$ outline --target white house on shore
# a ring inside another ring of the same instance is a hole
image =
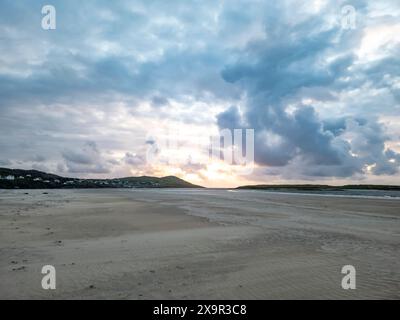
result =
[[[10,180],[11,181],[15,180],[15,176],[11,175],[9,175],[5,177],[5,180]]]

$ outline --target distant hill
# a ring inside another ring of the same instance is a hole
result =
[[[144,177],[131,177],[111,179],[87,179],[69,178],[34,170],[27,170],[0,168],[0,189],[55,189],[90,188],[203,188],[201,187],[190,183],[174,176],[169,176],[160,178],[143,176]]]
[[[302,184],[292,184],[294,185],[288,184],[290,185],[253,185],[241,186],[236,189],[246,189],[265,190],[286,191],[284,190],[293,191],[334,191],[357,190],[383,190],[400,191],[400,186],[386,185],[350,185],[336,186],[324,185]]]

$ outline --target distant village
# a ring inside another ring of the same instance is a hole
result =
[[[0,168],[0,189],[41,189],[52,188],[56,189],[63,188],[154,188],[177,187],[185,187],[187,188],[198,187],[176,177],[166,177],[162,178],[152,177],[134,177],[110,179],[90,179],[68,178],[33,170],[24,170]]]
[[[115,179],[109,180],[78,179],[63,180],[57,179],[44,179],[40,177],[36,177],[32,178],[32,175],[28,174],[24,176],[20,175],[20,176],[9,175],[5,176],[0,176],[0,180],[3,180],[17,182],[18,180],[21,182],[26,182],[42,184],[46,184],[50,186],[59,187],[77,187],[75,188],[84,187],[102,187],[125,188],[150,187],[160,187],[160,183],[149,181],[131,181]],[[14,187],[19,188],[18,183],[16,183]]]
[[[57,179],[52,180],[54,181],[47,180],[43,180],[43,179],[39,177],[32,179],[32,176],[29,174],[25,176],[18,176],[10,175],[4,176],[4,177],[0,175],[0,180],[2,180],[15,181],[16,179],[23,180],[27,179],[31,179],[36,182],[41,181],[45,183],[52,183],[50,182],[57,183],[61,183],[61,181]]]

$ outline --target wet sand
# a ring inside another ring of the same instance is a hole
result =
[[[355,198],[269,193],[261,191],[193,190],[34,190],[0,191],[0,299],[400,299],[400,200]],[[41,286],[41,267],[52,264],[57,270],[57,290],[43,290]],[[356,269],[356,290],[343,290],[341,286],[343,265],[353,265]]]

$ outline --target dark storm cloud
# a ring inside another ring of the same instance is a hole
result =
[[[395,174],[399,169],[398,154],[389,149],[385,150],[385,142],[390,140],[379,123],[369,115],[361,115],[336,118],[321,119],[315,107],[297,101],[306,98],[319,99],[312,95],[313,87],[326,88],[337,96],[340,92],[358,87],[372,81],[375,88],[388,87],[382,82],[384,78],[400,76],[400,70],[396,67],[391,67],[397,58],[391,57],[382,60],[374,65],[367,64],[355,72],[348,69],[354,65],[356,57],[349,49],[359,47],[362,31],[346,32],[337,24],[327,27],[321,15],[311,16],[308,20],[295,24],[286,24],[281,10],[273,5],[265,23],[266,27],[267,41],[254,42],[247,46],[235,63],[228,64],[222,72],[222,76],[226,81],[242,88],[247,94],[247,101],[243,119],[240,119],[236,109],[231,107],[217,117],[219,128],[230,128],[244,122],[250,127],[255,129],[255,159],[259,164],[269,166],[285,166],[290,165],[293,177],[301,173],[307,176],[328,176],[345,177],[362,172],[366,165],[375,165],[371,170],[373,174]],[[343,136],[350,133],[355,137],[350,141]],[[350,77],[350,82],[342,80]],[[287,106],[292,103],[292,110]],[[304,92],[312,93],[303,96]],[[388,153],[395,157],[389,158]]]
[[[6,19],[1,22],[0,26],[7,30],[16,29],[14,33],[5,33],[0,47],[4,50],[17,51],[21,56],[22,64],[9,66],[18,72],[0,72],[0,106],[19,106],[26,103],[49,104],[58,102],[93,101],[102,101],[112,93],[117,93],[151,101],[159,106],[160,95],[178,99],[182,96],[192,95],[200,99],[220,98],[235,96],[235,91],[227,85],[219,75],[219,69],[225,59],[222,51],[213,42],[207,43],[207,34],[202,34],[201,26],[189,24],[195,20],[200,20],[199,13],[208,14],[204,6],[171,1],[167,8],[163,2],[155,2],[149,5],[145,2],[133,4],[128,1],[120,1],[110,6],[109,2],[83,3],[75,1],[52,1],[57,10],[57,29],[48,33],[40,29],[40,3],[23,1],[19,3],[6,1],[2,15],[15,16],[20,19]],[[180,41],[186,42],[191,33],[196,33],[200,48],[194,48],[188,44],[180,45]],[[35,63],[28,63],[23,59],[26,53],[22,52],[24,46],[29,48],[35,56]],[[181,34],[164,32],[175,28],[180,30]],[[202,10],[192,11],[193,6],[200,6]],[[108,50],[106,46],[115,46],[115,50]],[[164,26],[157,23],[157,19],[162,19]],[[167,12],[158,11],[162,6]],[[163,35],[158,33],[164,29]]]
[[[95,173],[102,174],[109,173],[110,169],[106,162],[103,158],[101,153],[98,148],[95,142],[89,141],[79,151],[73,150],[69,150],[62,153],[67,169],[69,173]]]
[[[243,128],[242,118],[237,107],[235,106],[231,106],[231,107],[217,116],[217,123],[220,128],[226,128],[232,130],[240,128]]]

